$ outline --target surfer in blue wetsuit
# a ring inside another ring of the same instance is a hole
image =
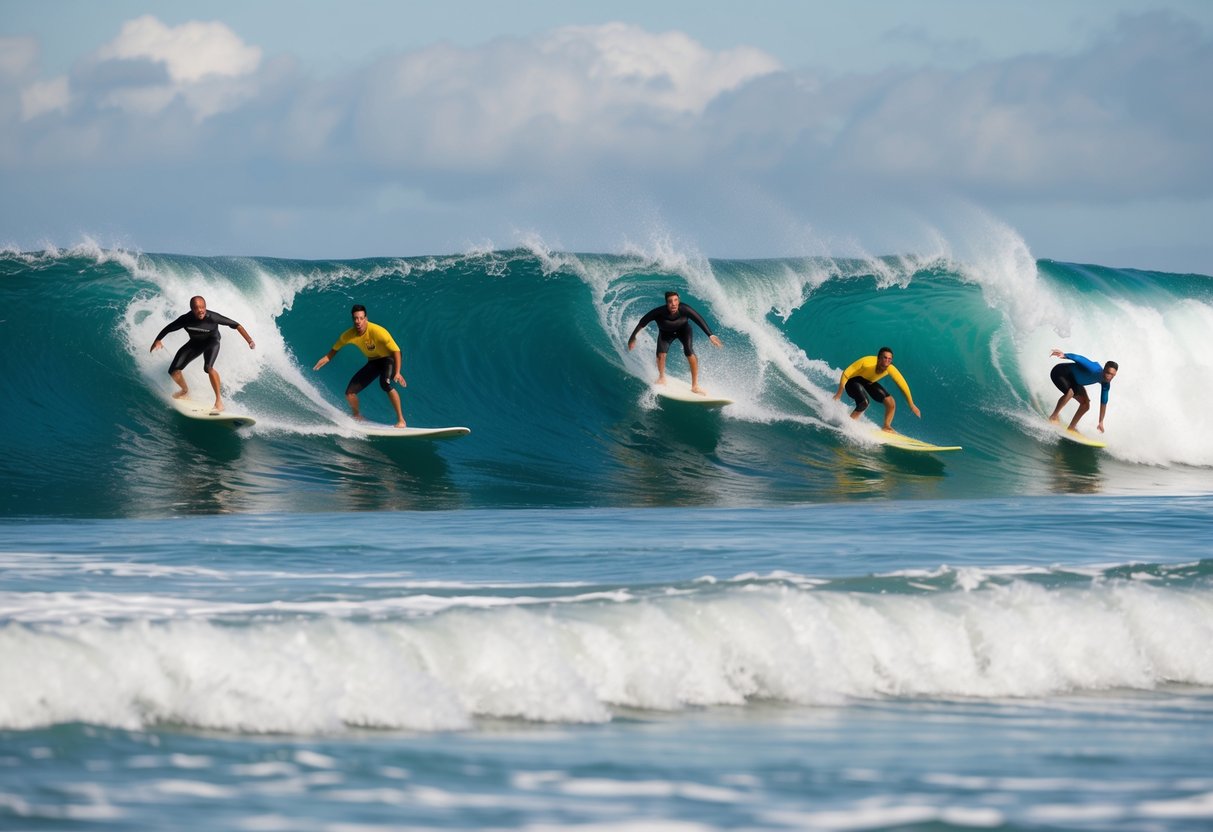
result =
[[[1078,422],[1090,408],[1090,400],[1084,388],[1088,385],[1097,383],[1101,384],[1101,404],[1097,428],[1101,433],[1105,431],[1104,424],[1111,381],[1118,373],[1118,364],[1114,361],[1108,361],[1102,367],[1096,362],[1083,356],[1053,349],[1051,356],[1068,359],[1070,363],[1056,364],[1049,375],[1054,384],[1062,393],[1052,414],[1049,418],[1051,422],[1059,422],[1061,409],[1073,398],[1078,401],[1079,407],[1069,426],[1069,430],[1076,431]]]
[[[689,322],[694,321],[704,332],[715,347],[722,348],[722,342],[711,330],[701,315],[690,306],[682,303],[677,292],[671,291],[665,293],[665,305],[652,309],[641,318],[631,334],[627,344],[629,351],[635,348],[637,334],[650,323],[656,322],[659,329],[656,352],[656,362],[659,375],[657,384],[666,384],[665,369],[669,349],[675,338],[681,342],[690,367],[692,392],[702,395],[707,393],[698,386],[698,360],[693,348],[693,332]]]
[[[222,411],[220,374],[213,368],[220,348],[219,326],[225,326],[236,329],[246,341],[250,349],[255,349],[255,342],[241,324],[207,308],[203,296],[194,296],[190,301],[191,311],[182,315],[163,328],[156,337],[149,351],[154,351],[163,347],[162,339],[170,332],[184,329],[189,337],[186,343],[179,349],[168,368],[168,373],[181,389],[173,394],[173,398],[186,398],[190,392],[181,370],[200,355],[204,358],[204,371],[208,375],[215,395],[214,411]]]

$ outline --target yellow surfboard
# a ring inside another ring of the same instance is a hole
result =
[[[879,428],[873,428],[869,435],[874,439],[888,446],[907,451],[932,453],[964,450],[961,446],[939,446],[894,432],[887,432]]]
[[[1050,423],[1050,425],[1058,434],[1063,439],[1076,444],[1094,448],[1107,448],[1106,442],[1087,436],[1075,430],[1071,430],[1066,426],[1059,423]]]

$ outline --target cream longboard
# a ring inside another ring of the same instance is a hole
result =
[[[369,423],[359,423],[354,426],[355,430],[364,436],[380,438],[432,440],[454,438],[467,435],[471,432],[469,428],[460,426],[434,427],[408,427],[398,428],[393,426]]]
[[[732,399],[726,397],[714,395],[710,393],[703,395],[692,392],[690,384],[682,379],[666,374],[666,384],[653,384],[652,389],[659,398],[713,408],[722,407],[733,403]]]
[[[169,402],[177,412],[190,419],[221,424],[231,427],[247,427],[255,424],[257,420],[246,414],[234,413],[227,410],[217,411],[212,407],[189,398],[175,398],[169,397]]]

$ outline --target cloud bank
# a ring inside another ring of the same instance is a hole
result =
[[[336,78],[314,79],[290,56],[268,56],[220,22],[191,22],[173,28],[148,15],[131,21],[61,78],[40,77],[38,44],[29,38],[0,38],[0,170],[13,187],[4,201],[4,228],[26,246],[49,235],[97,232],[126,237],[140,247],[192,252],[336,256],[425,253],[528,229],[581,249],[611,250],[645,223],[661,222],[712,255],[765,256],[795,253],[797,229],[873,240],[893,212],[930,214],[933,205],[966,201],[997,213],[1072,206],[1078,222],[1086,210],[1182,203],[1207,214],[1213,195],[1213,156],[1206,147],[1213,124],[1213,100],[1203,88],[1213,73],[1213,40],[1189,21],[1163,14],[1127,17],[1077,55],[1030,55],[949,71],[929,67],[842,76],[788,68],[756,48],[711,50],[681,32],[654,33],[628,24],[562,28],[530,38],[499,38],[472,49],[443,44],[393,55]]]

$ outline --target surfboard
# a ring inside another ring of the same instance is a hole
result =
[[[1058,423],[1049,423],[1050,427],[1063,439],[1072,443],[1093,448],[1107,448],[1107,443],[1103,441],[1090,437],[1084,435],[1075,430],[1068,429],[1068,426]]]
[[[888,446],[907,451],[932,453],[958,451],[963,450],[962,446],[939,446],[894,432],[890,433],[878,428],[872,428],[869,434],[872,438]]]
[[[455,438],[470,434],[470,429],[462,426],[430,427],[408,427],[398,428],[390,425],[372,424],[357,424],[353,427],[361,434],[370,437],[400,439],[414,439],[431,440]]]
[[[1048,411],[1044,409],[1038,399],[1033,395],[1032,400],[1033,408],[1044,420],[1048,427],[1063,439],[1075,444],[1096,448],[1106,448],[1106,442],[1086,436],[1068,428],[1068,422],[1059,421],[1055,422],[1049,420]]]
[[[666,384],[652,384],[652,389],[658,397],[667,400],[699,405],[710,408],[726,406],[733,403],[732,399],[711,394],[703,395],[692,392],[690,384],[685,380],[666,374]]]
[[[190,419],[220,424],[230,427],[247,427],[255,424],[257,420],[246,414],[234,413],[227,410],[217,411],[210,406],[188,398],[174,398],[170,396],[169,401],[176,411]]]

